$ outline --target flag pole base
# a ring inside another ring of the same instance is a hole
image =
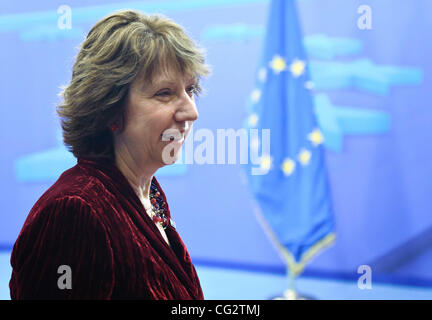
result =
[[[292,289],[286,289],[281,295],[271,298],[271,300],[317,300],[314,297],[301,294],[300,294],[296,291]]]

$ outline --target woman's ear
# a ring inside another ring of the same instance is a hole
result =
[[[113,121],[109,126],[110,131],[115,132],[121,132],[123,130],[124,126],[124,115],[122,114],[119,119]]]

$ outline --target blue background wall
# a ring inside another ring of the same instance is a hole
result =
[[[317,256],[306,268],[306,274],[352,278],[358,278],[357,267],[364,264],[370,265],[377,280],[432,286],[432,198],[429,193],[432,188],[432,167],[430,146],[432,115],[430,108],[432,55],[432,3],[427,0],[401,1],[303,0],[298,3],[310,64],[318,121],[326,139],[326,154],[334,204],[337,240],[334,245]],[[192,37],[207,49],[208,62],[213,66],[213,75],[203,83],[208,93],[197,101],[200,117],[193,128],[210,128],[216,136],[216,129],[240,129],[247,115],[247,103],[253,88],[269,2],[264,0],[198,1],[189,0],[124,2],[116,1],[87,1],[72,0],[22,4],[14,1],[2,1],[0,12],[0,117],[2,121],[0,128],[0,246],[6,250],[11,248],[31,207],[62,171],[74,165],[75,160],[62,146],[55,109],[60,86],[68,83],[77,48],[93,24],[108,13],[120,8],[135,8],[147,12],[161,12],[183,25]],[[244,172],[240,165],[195,165],[165,168],[156,174],[167,194],[178,228],[196,263],[209,263],[284,272],[284,263],[256,219]],[[72,8],[72,30],[62,30],[57,27],[57,8],[64,3]],[[368,4],[372,10],[372,30],[360,30],[357,26],[358,6]]]

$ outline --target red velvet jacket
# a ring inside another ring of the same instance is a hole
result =
[[[12,251],[11,262],[13,270],[10,282],[11,299],[203,299],[203,294],[198,277],[187,250],[179,235],[171,225],[167,227],[166,232],[171,246],[167,244],[154,223],[146,213],[139,199],[126,179],[114,164],[104,161],[88,159],[78,159],[77,165],[64,172],[55,183],[44,193],[31,210],[20,233]],[[59,278],[67,273],[57,268],[62,265],[68,265],[71,271],[72,289],[60,289],[58,285]],[[166,203],[166,197],[156,179],[152,179]],[[169,208],[167,203],[167,213],[170,218]]]

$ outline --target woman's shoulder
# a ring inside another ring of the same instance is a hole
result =
[[[81,168],[77,165],[63,172],[57,180],[45,191],[41,197],[41,199],[48,200],[52,200],[52,201],[64,198],[73,197],[81,198],[84,200],[90,200],[88,192],[89,189],[93,189],[98,186],[98,181],[97,181]]]
[[[58,179],[35,203],[28,214],[24,223],[21,233],[38,233],[49,225],[63,230],[66,226],[87,229],[91,227],[104,229],[104,220],[103,215],[106,210],[106,206],[100,196],[103,186],[98,180],[90,176],[77,165],[65,171]]]
[[[47,190],[42,195],[37,201],[31,211],[39,211],[42,209],[49,207],[57,207],[64,210],[67,209],[84,209],[85,208],[91,211],[100,208],[103,201],[102,197],[106,197],[109,193],[104,184],[101,180],[82,168],[78,164],[62,173],[55,183]]]

